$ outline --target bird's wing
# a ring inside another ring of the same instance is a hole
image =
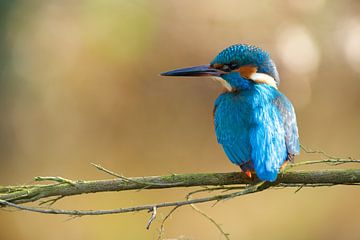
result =
[[[295,112],[293,107],[291,103],[287,98],[286,96],[280,93],[278,97],[274,100],[274,102],[281,114],[283,122],[283,126],[285,131],[285,141],[288,153],[291,155],[295,155],[299,154],[300,150],[299,138]]]
[[[283,122],[282,115],[276,105],[270,102],[266,102],[253,109],[252,116],[252,123],[249,134],[250,138],[251,152],[251,158],[257,175],[261,180],[273,181],[276,179],[279,169],[287,157],[287,152],[285,140],[285,130],[283,126]],[[262,101],[260,97],[258,101]]]
[[[215,130],[217,138],[219,144],[221,144],[226,154],[232,163],[240,165],[250,160],[251,156],[251,149],[249,141],[249,123],[246,111],[244,109],[240,109],[241,105],[239,103],[237,104],[232,101],[228,101],[229,96],[225,94],[226,95],[220,95],[215,103],[214,112],[214,118]]]

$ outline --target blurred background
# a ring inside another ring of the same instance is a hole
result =
[[[212,119],[212,107],[221,87],[210,79],[178,79],[159,77],[160,72],[176,68],[208,63],[224,48],[234,43],[251,43],[268,50],[277,64],[282,81],[279,89],[292,100],[297,112],[301,140],[304,145],[316,149],[321,149],[333,155],[359,157],[360,107],[360,2],[355,0],[335,1],[326,0],[282,1],[192,1],[188,0],[78,1],[6,1],[0,2],[0,185],[32,183],[35,176],[60,176],[71,179],[101,179],[110,177],[90,166],[90,161],[127,176],[139,176],[194,172],[217,172],[238,171],[237,167],[231,164],[216,141]],[[294,189],[272,190],[219,203],[213,208],[210,203],[198,206],[221,224],[232,239],[360,239],[360,193],[358,187],[340,187],[304,189],[294,195]],[[159,222],[169,209],[161,209],[150,230],[145,229],[149,213],[134,213],[110,216],[85,217],[69,220],[63,216],[53,216],[15,211],[0,211],[0,240],[27,239],[153,239],[157,237]],[[94,194],[67,198],[56,203],[53,207],[69,209],[106,209],[182,199],[189,189]],[[206,219],[187,206],[174,213],[165,226],[165,239],[223,239],[217,229]],[[303,153],[296,161],[308,160],[321,157]]]

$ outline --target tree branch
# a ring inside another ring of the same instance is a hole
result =
[[[233,172],[229,173],[202,173],[180,174],[174,174],[163,176],[156,176],[127,178],[123,177],[114,179],[104,180],[84,181],[80,180],[74,181],[58,177],[38,177],[34,179],[40,181],[47,180],[56,181],[56,184],[40,184],[0,187],[0,200],[16,204],[31,202],[50,197],[63,197],[88,193],[149,189],[157,189],[181,187],[212,186],[242,185],[247,184],[255,184],[260,181],[257,179],[251,180],[245,174],[238,172]],[[360,169],[329,169],[325,170],[313,170],[309,171],[299,170],[293,170],[280,173],[277,180],[273,185],[280,187],[298,187],[302,186],[309,187],[317,186],[348,185],[360,184]],[[360,163],[360,160],[352,160],[346,159],[344,160],[331,160],[331,164],[338,163]],[[305,164],[320,163],[326,163],[330,160],[319,160],[315,161],[309,161]]]
[[[175,206],[179,207],[181,206],[201,203],[213,201],[219,201],[244,195],[252,193],[261,191],[266,189],[273,185],[273,183],[267,182],[260,182],[245,189],[241,191],[232,193],[207,197],[181,201],[171,202],[166,202],[157,204],[149,205],[145,205],[133,207],[107,210],[73,210],[51,209],[29,207],[12,203],[8,201],[4,200],[0,200],[0,205],[10,206],[21,210],[25,210],[33,212],[48,214],[58,214],[75,216],[96,215],[102,215],[132,212],[145,211],[143,210],[153,211],[153,209]]]
[[[49,176],[43,177],[35,177],[35,181],[51,181],[56,182],[51,184],[36,184],[13,186],[0,186],[0,207],[11,207],[22,210],[46,214],[61,214],[76,217],[88,215],[100,215],[144,211],[148,211],[151,215],[146,227],[148,229],[157,216],[157,209],[167,207],[173,207],[161,223],[158,239],[162,238],[164,231],[164,223],[179,207],[189,205],[196,211],[213,223],[225,239],[229,239],[229,236],[216,221],[198,208],[194,204],[209,202],[215,202],[214,205],[220,201],[237,197],[265,190],[269,188],[274,188],[297,187],[295,193],[305,187],[312,187],[342,185],[360,185],[360,169],[336,169],[314,170],[289,170],[295,167],[316,164],[326,164],[332,166],[348,163],[360,163],[360,160],[349,158],[340,158],[331,156],[321,151],[309,150],[302,146],[302,149],[307,153],[314,153],[321,154],[328,159],[308,161],[288,165],[280,172],[276,181],[272,182],[260,181],[255,175],[253,179],[249,179],[245,174],[240,172],[222,173],[206,173],[174,174],[163,176],[154,176],[129,178],[121,175],[95,164],[91,164],[99,170],[116,178],[112,179],[87,181],[79,180],[75,181],[60,177]],[[161,203],[106,210],[66,210],[49,208],[53,204],[64,197],[89,193],[150,189],[178,188],[176,187],[202,187],[189,192],[184,201],[165,202]],[[47,204],[48,208],[25,206],[19,204],[37,201],[40,200],[39,205]],[[220,193],[198,198],[190,198],[193,194],[208,192],[206,193],[220,192]]]
[[[46,177],[36,177],[34,181],[52,181],[57,182],[52,184],[38,184],[0,187],[0,207],[12,207],[17,209],[46,214],[61,214],[76,217],[88,215],[100,215],[143,211],[147,211],[152,213],[147,224],[147,230],[157,216],[157,209],[167,207],[174,207],[163,220],[160,227],[159,239],[161,239],[164,231],[164,223],[175,210],[182,206],[189,205],[215,225],[224,238],[229,239],[229,236],[216,221],[195,206],[194,204],[209,202],[217,202],[265,190],[271,187],[283,188],[286,187],[297,187],[296,192],[305,187],[333,186],[334,185],[360,185],[360,169],[337,169],[315,170],[288,170],[295,167],[314,164],[327,164],[332,166],[347,163],[360,163],[360,160],[336,158],[332,157],[324,160],[307,161],[289,165],[279,174],[277,179],[274,183],[261,181],[255,177],[251,180],[243,173],[238,172],[226,173],[207,173],[173,174],[165,176],[155,176],[128,178],[92,163],[97,169],[116,178],[116,179],[85,181],[79,180],[75,181],[59,177],[48,176]],[[187,194],[186,199],[182,201],[166,202],[161,203],[106,210],[68,210],[38,207],[23,206],[19,204],[41,200],[39,205],[47,204],[52,205],[57,201],[64,197],[89,193],[116,191],[171,188],[182,187],[199,187],[203,187]],[[221,191],[220,194],[213,194],[209,196],[197,198],[189,198],[194,194],[207,192],[211,192]]]

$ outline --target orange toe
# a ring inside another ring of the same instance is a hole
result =
[[[288,161],[285,161],[282,165],[280,169],[280,171],[283,171],[286,167],[288,163]]]
[[[250,170],[243,172],[250,178],[252,178],[252,174]]]

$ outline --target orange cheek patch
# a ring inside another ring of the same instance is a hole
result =
[[[242,77],[249,79],[251,75],[257,72],[257,68],[251,65],[245,65],[247,66],[242,66],[238,69],[235,71],[238,71]]]

